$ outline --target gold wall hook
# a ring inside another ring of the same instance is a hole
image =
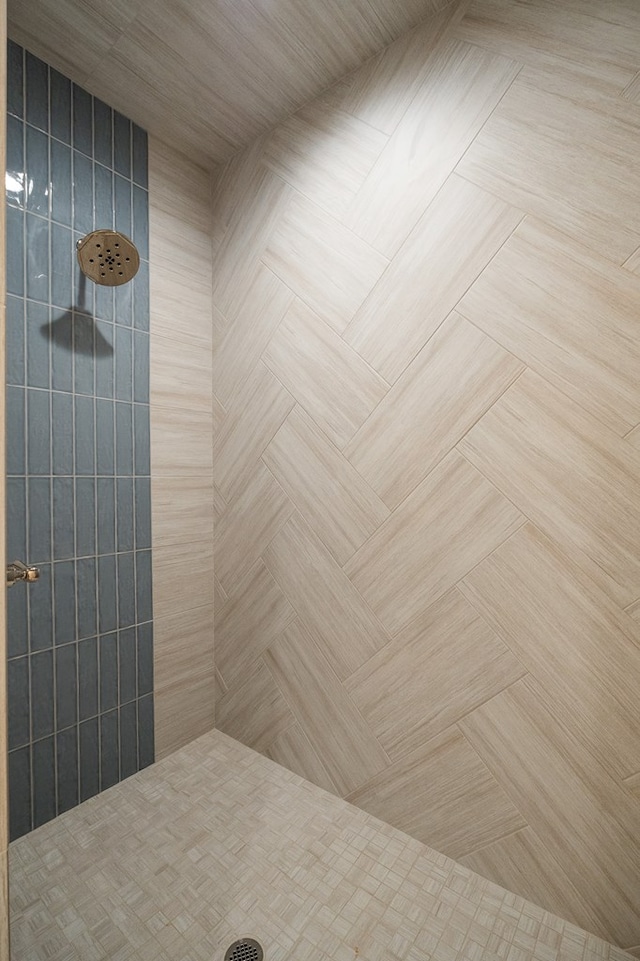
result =
[[[6,571],[7,585],[9,588],[19,581],[23,581],[30,583],[37,581],[40,575],[40,571],[37,567],[27,566],[22,562],[17,560],[7,565]]]

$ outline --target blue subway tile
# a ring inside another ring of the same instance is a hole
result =
[[[134,404],[134,410],[135,432],[135,473],[138,475],[150,475],[150,426],[149,409],[148,405]]]
[[[117,503],[117,552],[134,551],[134,490],[132,477],[118,477],[116,491]]]
[[[76,556],[81,557],[96,554],[96,499],[95,478],[85,477],[78,477],[76,481],[76,513],[75,520],[76,542]]]
[[[118,475],[131,475],[133,471],[133,413],[131,403],[119,402],[115,404],[116,414],[116,469]]]
[[[50,735],[54,730],[54,696],[53,653],[51,649],[38,653],[32,654],[30,658],[31,688],[31,719],[32,739],[36,740]]]
[[[72,173],[71,169],[72,157],[71,150],[68,145],[52,139],[51,144],[51,181],[52,185],[51,214],[53,220],[69,228],[72,226]],[[67,306],[70,301],[66,301]]]
[[[97,442],[96,453],[98,475],[113,475],[115,471],[114,408],[114,401],[99,399],[96,402],[96,438]]]
[[[95,317],[112,322],[114,318],[114,288],[107,286],[96,285],[94,293],[95,302],[94,311]],[[98,346],[98,351],[103,351],[110,347],[113,339],[113,334],[108,338],[106,342],[101,342]]]
[[[137,626],[137,633],[138,659],[137,663],[138,671],[138,696],[142,696],[153,692],[153,626],[151,622],[146,622]]]
[[[17,589],[7,592],[7,639],[8,657],[11,658],[25,655],[28,650],[28,595],[26,591]]]
[[[135,588],[135,564],[134,553],[117,554],[118,598],[118,626],[123,629],[136,623]]]
[[[93,107],[91,95],[85,90],[73,83],[72,102],[73,122],[72,131],[74,148],[89,156],[93,155]]]
[[[132,198],[133,218],[133,239],[139,252],[141,258],[148,261],[149,255],[149,234],[148,211],[148,194],[146,190],[133,184]]]
[[[7,116],[7,144],[6,167],[6,179],[5,183],[7,203],[11,206],[22,209],[26,208],[27,198],[27,179],[25,167],[24,148],[24,131],[25,125],[15,117]]]
[[[8,674],[7,678],[8,690],[8,742],[9,750],[13,750],[30,742],[30,695],[29,672],[29,659],[24,657],[8,661]]]
[[[99,637],[99,648],[100,696],[100,714],[104,713],[118,706],[118,657],[117,634],[113,633]]]
[[[74,149],[73,154],[73,228],[83,234],[89,233],[93,228],[93,162],[83,154]]]
[[[57,475],[73,475],[74,461],[74,437],[73,398],[70,394],[54,391],[51,396],[52,400],[52,465],[53,473]],[[55,361],[54,363],[54,380],[55,378]]]
[[[114,710],[100,717],[100,758],[101,790],[104,790],[116,783],[119,779],[119,754],[118,711]]]
[[[27,212],[25,215],[26,242],[26,296],[30,299],[48,303],[49,299],[49,278],[50,264],[49,259],[50,229],[50,222],[40,216]]]
[[[47,132],[49,128],[49,108],[48,65],[34,56],[27,51],[25,58],[25,90],[26,98],[25,109],[27,122]]]
[[[136,530],[135,545],[137,550],[146,549],[151,547],[151,501],[150,478],[146,477],[138,477],[135,481],[135,526]]]
[[[133,400],[133,367],[132,344],[132,331],[125,327],[115,326],[115,395],[117,399],[129,401]]]
[[[99,554],[115,553],[115,480],[111,477],[98,477],[97,482],[97,549]]]
[[[75,557],[74,519],[75,515],[74,504],[74,482],[72,477],[54,477],[52,481],[53,529],[53,556],[57,561]]]
[[[39,564],[40,579],[29,587],[28,596],[29,627],[30,649],[33,652],[45,650],[51,647],[53,642],[52,576],[51,564]]]
[[[10,40],[8,44],[7,59],[7,108],[9,113],[19,118],[24,118],[24,49]]]
[[[118,642],[119,682],[119,704],[135,700],[138,694],[137,669],[137,654],[136,629],[132,627],[119,631]]]
[[[32,301],[27,301],[26,310],[26,370],[27,386],[49,389],[50,385],[50,370],[49,307]]]
[[[94,636],[97,632],[97,598],[96,575],[96,563],[95,558],[84,558],[76,560],[77,623],[78,638],[84,638]]]
[[[152,620],[152,580],[151,551],[136,551],[136,581],[137,603],[137,622],[141,623]]]
[[[95,717],[79,725],[79,761],[80,783],[80,801],[84,801],[98,794],[100,788],[99,765],[99,719]]]
[[[56,730],[60,731],[75,724],[78,720],[77,715],[77,647],[74,642],[55,649],[55,688],[56,710]]]
[[[138,747],[139,767],[140,771],[154,762],[154,710],[153,695],[148,695],[138,700]]]
[[[10,840],[15,840],[32,830],[31,764],[31,746],[8,753],[8,763]]]
[[[114,324],[97,319],[95,331],[96,354],[95,358],[96,382],[96,393],[97,397],[114,398],[114,349],[113,345],[115,337]]]
[[[54,69],[50,67],[50,85],[51,135],[67,144],[71,143],[71,82],[65,77]]]
[[[24,225],[25,215],[23,211],[14,207],[6,207],[6,278],[7,292],[23,297],[25,292],[24,247]]]
[[[70,392],[73,388],[73,333],[72,316],[71,311],[53,308],[52,312],[51,335],[52,386],[54,390],[58,390]]]
[[[72,280],[73,298],[73,308],[93,316],[95,312],[95,295],[96,285],[87,278],[80,267],[77,257],[77,243],[82,240],[85,234],[78,230],[74,229],[73,234],[73,245],[76,252],[73,258],[73,276]]]
[[[119,713],[120,741],[120,778],[124,779],[135,773],[138,769],[137,720],[137,704],[133,701],[121,706]]]
[[[77,395],[74,400],[75,406],[75,459],[76,473],[83,475],[95,475],[95,446],[94,423],[94,398]]]
[[[27,518],[26,495],[26,479],[22,477],[8,477],[7,482],[7,515],[6,519],[7,527],[6,541],[7,557],[9,561],[20,559],[24,560],[27,554],[26,540]]]
[[[78,691],[79,719],[83,721],[98,714],[98,670],[97,637],[78,641]]]
[[[26,390],[27,406],[27,458],[28,472],[32,474],[49,475],[51,471],[50,440],[50,392],[41,390]]]
[[[55,754],[54,737],[49,737],[33,744],[32,748],[33,758],[33,824],[35,828],[53,819],[56,813]]]
[[[51,228],[51,262],[50,266],[51,288],[51,303],[55,306],[52,312],[53,316],[50,338],[55,341],[56,325],[65,324],[69,328],[68,313],[73,297],[72,287],[73,267],[72,232],[69,228],[52,223]]]
[[[87,313],[74,311],[73,316],[74,346],[74,364],[75,392],[79,394],[93,395],[95,391],[94,349],[94,322],[92,316]]]
[[[134,363],[134,401],[142,403],[149,403],[150,379],[150,354],[149,335],[141,331],[134,331],[134,347],[133,351]]]
[[[75,562],[71,560],[54,564],[54,589],[55,631],[54,640],[56,645],[66,645],[75,640],[77,636],[76,623],[76,579]]]
[[[25,432],[26,400],[26,391],[22,388],[9,386],[6,390],[6,422],[7,426],[6,435],[6,470],[9,475],[24,475],[26,471],[26,436]]]
[[[117,589],[116,562],[115,555],[101,555],[98,560],[99,606],[99,627],[101,633],[107,633],[115,630],[118,626],[117,607],[118,602]]]
[[[94,171],[95,197],[95,214],[96,226],[101,229],[111,229],[113,226],[113,172],[100,164],[94,164]]]
[[[78,729],[74,727],[57,734],[56,739],[57,795],[57,815],[61,814],[78,804],[79,789],[78,778]]]
[[[23,299],[8,295],[6,303],[6,378],[8,384],[20,386],[25,385],[25,303]]]
[[[117,323],[124,326],[131,327],[133,323],[133,286],[132,281],[130,281],[114,288],[114,315]]]
[[[132,124],[132,144],[133,178],[134,182],[144,188],[148,188],[148,138],[146,132],[135,124]]]
[[[96,160],[110,169],[113,165],[112,148],[112,130],[113,116],[111,108],[98,99],[94,99],[94,155]]]
[[[27,209],[44,217],[49,216],[50,208],[50,184],[51,180],[49,172],[49,137],[41,131],[27,125],[25,139],[26,169],[28,187],[27,204]]]
[[[149,286],[149,267],[147,261],[141,261],[139,270],[132,282],[134,299],[134,327],[139,330],[150,331]]]
[[[27,481],[28,543],[28,549],[29,563],[39,565],[52,560],[52,542],[51,517],[52,513],[51,490],[51,477],[30,476]]]
[[[116,111],[114,111],[113,121],[114,139],[114,167],[117,172],[127,178],[131,179],[131,122],[125,117]]]
[[[132,238],[132,205],[131,182],[115,173],[114,180],[115,212],[115,229],[122,233],[128,238]]]

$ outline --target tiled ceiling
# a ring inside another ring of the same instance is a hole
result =
[[[175,145],[200,162],[220,162],[373,55],[413,25],[446,6],[449,0],[108,0],[11,0],[8,13],[10,37],[148,129],[152,134]]]

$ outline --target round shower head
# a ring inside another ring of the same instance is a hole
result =
[[[98,285],[116,286],[124,284],[133,279],[139,268],[140,259],[137,249],[131,240],[121,233],[111,230],[95,230],[77,242],[77,256],[79,264],[84,274]]]

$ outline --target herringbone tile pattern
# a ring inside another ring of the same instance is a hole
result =
[[[626,948],[640,945],[640,622],[640,218],[639,13],[628,0],[462,0],[406,36],[263,139],[227,168],[217,188],[214,287],[218,340],[214,386],[224,411],[213,445],[219,513],[216,530],[218,723],[221,729],[496,881]]]

